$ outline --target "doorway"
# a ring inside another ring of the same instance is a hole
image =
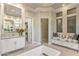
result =
[[[41,33],[42,43],[48,43],[48,18],[41,18]]]
[[[32,18],[28,17],[26,19],[27,21],[25,23],[25,28],[26,30],[25,31],[26,43],[32,43]]]

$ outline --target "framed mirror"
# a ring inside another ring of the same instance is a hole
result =
[[[3,26],[4,32],[13,32],[14,30],[14,21],[10,20],[4,20],[4,22]]]
[[[16,31],[16,28],[20,27],[22,24],[21,9],[15,6],[4,3],[4,14],[3,19],[4,17],[3,24],[3,28],[4,32],[12,32]]]

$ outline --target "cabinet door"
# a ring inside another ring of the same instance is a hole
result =
[[[21,37],[17,39],[16,44],[16,49],[24,48],[25,46],[25,38],[23,37]]]
[[[9,39],[7,40],[7,46],[6,46],[7,47],[7,50],[9,52],[15,50],[15,40],[14,39]],[[7,46],[8,46],[8,47]]]
[[[7,40],[1,40],[1,49],[2,51],[1,52],[2,54],[7,52],[7,48],[8,48],[7,44]]]
[[[6,39],[1,41],[2,49],[2,53],[5,53],[15,50],[14,40],[12,39]]]

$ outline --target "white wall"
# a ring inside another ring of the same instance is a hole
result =
[[[0,24],[0,48],[1,46],[1,23]],[[0,19],[1,17],[1,2],[0,4]],[[1,48],[0,50],[0,56],[1,54]],[[1,21],[1,18],[0,20]]]
[[[52,12],[52,16],[51,27],[51,40],[53,37],[53,31],[55,34],[56,30],[56,14],[53,10]]]
[[[77,7],[77,16],[76,19],[77,17],[76,24],[76,33],[79,34],[79,4]]]

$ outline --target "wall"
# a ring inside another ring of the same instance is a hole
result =
[[[1,2],[0,4],[0,19],[1,17]],[[1,22],[0,24],[0,38],[1,36]],[[2,21],[1,18],[0,21]]]
[[[1,23],[0,24],[0,48],[1,46]],[[1,2],[0,4],[0,19],[1,17]],[[1,54],[1,48],[0,50],[0,56]],[[1,18],[0,20],[1,21]]]
[[[76,33],[79,34],[79,4],[77,7],[77,16],[76,19],[77,17],[76,24]]]
[[[56,15],[55,10],[52,11],[52,15],[51,26],[51,41],[53,37],[53,32],[56,32]]]

